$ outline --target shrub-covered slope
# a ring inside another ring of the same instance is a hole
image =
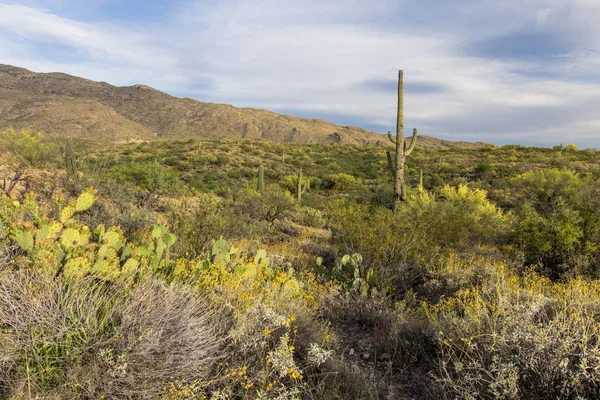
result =
[[[395,213],[391,213],[391,182],[383,149],[374,146],[310,145],[256,142],[178,140],[105,147],[78,140],[73,144],[78,173],[64,170],[65,144],[28,132],[8,131],[2,134],[3,160],[0,207],[0,398],[103,399],[475,399],[596,398],[600,395],[598,247],[600,243],[598,153],[594,150],[525,148],[514,146],[446,150],[416,149],[408,161],[408,196]],[[258,166],[264,169],[264,187],[258,185]],[[303,195],[296,197],[301,166]]]

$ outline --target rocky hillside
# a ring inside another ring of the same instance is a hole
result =
[[[8,127],[37,129],[51,136],[64,136],[98,138],[119,142],[137,139],[166,138],[250,138],[281,142],[309,143],[388,144],[388,139],[377,133],[356,127],[344,127],[319,119],[308,119],[278,114],[271,111],[247,108],[237,108],[230,105],[204,102],[191,99],[174,97],[144,85],[117,87],[104,82],[97,82],[61,73],[37,73],[21,68],[0,64],[0,130]],[[483,143],[448,142],[425,136],[418,142],[421,147],[480,147]]]

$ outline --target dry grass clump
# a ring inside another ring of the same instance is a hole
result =
[[[21,271],[4,273],[0,278],[0,397],[12,397],[48,396],[59,399],[86,398],[126,399],[159,398],[167,386],[177,383],[187,394],[196,383],[210,378],[213,366],[222,356],[224,331],[227,327],[226,319],[203,299],[181,286],[144,282],[132,289],[88,279],[67,282]]]

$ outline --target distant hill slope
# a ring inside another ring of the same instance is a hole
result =
[[[278,114],[271,111],[247,108],[237,108],[230,105],[203,102],[191,99],[177,98],[144,85],[117,87],[104,82],[97,82],[61,73],[37,73],[21,68],[0,64],[0,130],[10,126],[17,128],[32,128],[53,136],[63,136],[101,138],[115,142],[127,141],[133,139],[172,138],[248,138],[282,142],[308,143],[389,144],[387,138],[377,133],[356,127],[344,127],[319,119],[308,119]],[[452,142],[423,136],[419,142],[421,147],[481,147],[484,143]]]

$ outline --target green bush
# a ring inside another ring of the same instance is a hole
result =
[[[383,208],[372,209],[365,205],[347,204],[336,202],[328,212],[330,217],[334,243],[339,254],[362,254],[365,267],[373,267],[378,286],[391,287],[402,286],[413,278],[413,273],[418,273],[412,266],[425,249],[424,232],[412,229],[412,222],[399,214],[395,215],[387,209]],[[326,267],[333,268],[333,264]]]
[[[149,163],[122,163],[116,168],[110,171],[111,176],[120,184],[134,188],[137,192],[138,201],[139,205],[154,204],[160,195],[179,193],[183,191],[183,185],[179,178],[180,174],[176,170],[157,162],[151,162]]]
[[[290,193],[281,189],[278,185],[265,185],[265,190],[261,193],[251,189],[246,189],[239,192],[238,196],[235,200],[236,206],[239,211],[248,215],[253,219],[259,221],[265,221],[270,223],[278,219],[282,219],[289,215],[295,206],[294,199]]]
[[[351,175],[344,173],[340,173],[336,174],[327,175],[322,185],[327,189],[346,190],[351,188],[355,185],[357,181],[355,177]]]
[[[600,245],[600,187],[600,183],[591,177],[580,177],[571,171],[552,169],[526,173],[516,180],[518,191],[517,200],[518,204],[515,209],[518,223],[515,240],[523,248],[526,263],[538,265],[552,278],[557,278],[566,273],[574,273],[595,274],[598,269],[596,253]]]
[[[407,217],[412,218],[415,225],[414,229],[423,231],[426,239],[433,246],[459,251],[481,244],[493,244],[502,239],[508,228],[508,219],[496,206],[487,199],[487,193],[483,190],[460,185],[456,187],[445,186],[440,189],[437,198],[422,190],[416,195],[408,199],[404,212],[408,213]]]
[[[24,129],[19,132],[12,127],[0,133],[0,149],[11,153],[17,157],[21,163],[27,166],[40,168],[45,166],[51,161],[55,161],[59,152],[59,148],[56,144],[49,141],[42,133]]]
[[[324,228],[327,222],[326,215],[321,211],[317,209],[310,207],[302,207],[301,221],[304,225],[317,228]]]
[[[401,205],[396,214],[382,208],[371,209],[363,205],[337,205],[330,210],[334,241],[340,253],[347,254],[360,253],[363,257],[366,266],[373,267],[381,283],[405,286],[417,275],[423,272],[417,266],[443,252],[466,251],[477,245],[489,245],[502,240],[509,227],[508,218],[486,198],[486,191],[460,186],[456,188],[445,186],[440,190],[439,199],[420,188],[416,194],[409,196],[406,202]]]
[[[579,151],[577,146],[574,144],[567,144],[569,145],[565,146],[564,151],[568,153],[574,153]]]
[[[247,231],[248,218],[238,213],[223,199],[211,193],[207,193],[181,199],[174,199],[170,205],[168,219],[173,231],[179,239],[174,248],[175,252],[181,256],[195,257],[208,249],[214,239],[221,237],[234,238],[244,236]]]

